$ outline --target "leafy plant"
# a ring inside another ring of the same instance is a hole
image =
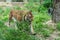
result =
[[[11,27],[8,27],[5,24],[6,21],[9,21],[8,19],[9,19],[9,13],[10,13],[11,9],[10,7],[7,7],[4,9],[4,12],[3,12],[3,8],[2,7],[0,8],[1,11],[0,11],[0,14],[2,14],[2,15],[0,15],[0,19],[1,21],[0,21],[0,34],[1,35],[0,38],[1,40],[41,40],[35,36],[36,36],[28,34],[30,33],[30,27],[29,27],[29,22],[26,22],[26,21],[17,22],[16,24],[17,24],[18,30],[17,30]],[[47,14],[47,9],[44,7],[45,6],[38,3],[34,3],[33,2],[31,3],[30,2],[28,4],[24,4],[24,6],[25,8],[21,8],[17,5],[12,8],[16,10],[25,10],[26,8],[27,10],[32,10],[32,14],[33,14],[33,22],[32,22],[34,30],[36,33],[41,35],[45,37],[49,37],[51,33],[52,30],[52,28],[48,28],[48,26],[47,25],[43,25],[43,23],[50,19],[50,16],[48,16],[48,14]],[[30,0],[31,1],[31,0]],[[39,12],[38,12],[39,11]],[[13,23],[13,22],[12,22]],[[59,28],[59,27],[58,28]]]
[[[60,29],[60,21],[58,24],[57,22],[57,27],[56,27],[59,31]]]

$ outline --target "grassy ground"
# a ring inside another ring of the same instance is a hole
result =
[[[9,27],[6,25],[4,24],[10,20],[8,20],[9,16],[9,13],[11,9],[12,8],[6,7],[3,11],[3,9],[4,8],[0,7],[1,12],[0,10],[0,36],[1,34],[0,39],[3,40],[51,40],[49,39],[54,40],[59,40],[60,38],[53,38],[53,39],[50,37],[57,35],[56,34],[56,30],[59,29],[60,31],[59,27],[60,28],[59,24],[56,26],[58,26],[55,30],[54,27],[52,25],[44,24],[46,25],[42,24],[50,20],[52,18],[50,17],[52,16],[48,15],[47,11],[47,7],[46,9],[43,5],[36,4],[32,3],[34,4],[27,4],[23,5],[25,6],[25,8],[21,8],[17,6],[14,6],[14,9],[19,10],[24,10],[25,9],[32,10],[32,13],[34,17],[34,19],[32,23],[34,28],[34,30],[36,33],[36,35],[32,35],[28,33],[30,32],[29,29],[28,25],[25,25],[28,23],[24,22],[25,23],[21,22],[23,23],[18,25],[18,26],[20,29],[21,30],[17,29],[19,30],[14,29],[14,26],[10,27]],[[22,31],[25,30],[27,31]],[[59,35],[58,37],[60,37]],[[39,10],[41,11],[38,11]],[[26,26],[23,26],[24,25]],[[58,33],[58,32],[57,31],[57,33]],[[54,34],[55,32],[55,35]],[[51,35],[52,35],[53,36],[51,36]]]

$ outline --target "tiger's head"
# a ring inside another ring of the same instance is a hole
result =
[[[33,20],[33,16],[31,11],[30,11],[24,16],[24,20],[30,22]]]

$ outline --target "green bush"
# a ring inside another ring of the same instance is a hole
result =
[[[27,22],[23,21],[19,23],[19,22],[16,23],[18,28],[18,30],[16,30],[11,27],[10,28],[5,25],[4,22],[9,21],[9,19],[8,21],[9,15],[11,8],[7,7],[6,8],[3,13],[2,10],[3,12],[2,8],[0,9],[2,14],[4,15],[1,15],[0,20],[1,20],[0,23],[0,34],[1,32],[0,36],[1,34],[0,39],[3,40],[40,40],[40,39],[33,35],[28,34],[30,33],[30,31],[29,22]],[[32,10],[33,16],[34,18],[32,19],[34,19],[32,23],[34,28],[34,31],[38,34],[45,36],[43,37],[48,37],[51,33],[51,29],[46,27],[48,26],[47,25],[43,25],[44,22],[50,19],[50,15],[49,17],[47,13],[46,11],[47,11],[45,7],[44,6],[39,4],[40,3],[34,4],[36,3],[31,4],[33,3],[29,3],[23,6],[27,7],[25,8],[21,8],[18,6],[14,6],[13,8],[17,10],[26,10],[24,9]],[[40,10],[40,12],[37,11]]]
[[[3,40],[35,40],[35,37],[27,34],[28,33],[26,33],[22,31],[12,29],[5,27],[7,28],[4,28],[0,29],[0,39]],[[32,37],[33,37],[33,38],[32,39]]]
[[[53,7],[53,0],[44,0],[43,6],[47,8],[51,7],[49,6]]]
[[[16,23],[19,30],[24,30],[30,32],[29,22],[25,21],[20,21],[22,22],[18,22]]]
[[[3,22],[0,21],[0,40],[40,40],[38,39],[33,35],[31,35],[24,31],[17,29],[19,30],[16,30],[10,27],[5,26]],[[26,29],[27,29],[27,28],[26,27]]]
[[[50,36],[51,32],[49,29],[43,28],[41,31],[41,33],[45,38]]]
[[[57,22],[57,27],[56,27],[59,31],[60,29],[60,21],[58,24]]]

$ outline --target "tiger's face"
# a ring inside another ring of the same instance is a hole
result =
[[[26,19],[24,20],[31,22],[33,20],[33,16],[30,11],[28,14],[26,14],[24,18]]]

